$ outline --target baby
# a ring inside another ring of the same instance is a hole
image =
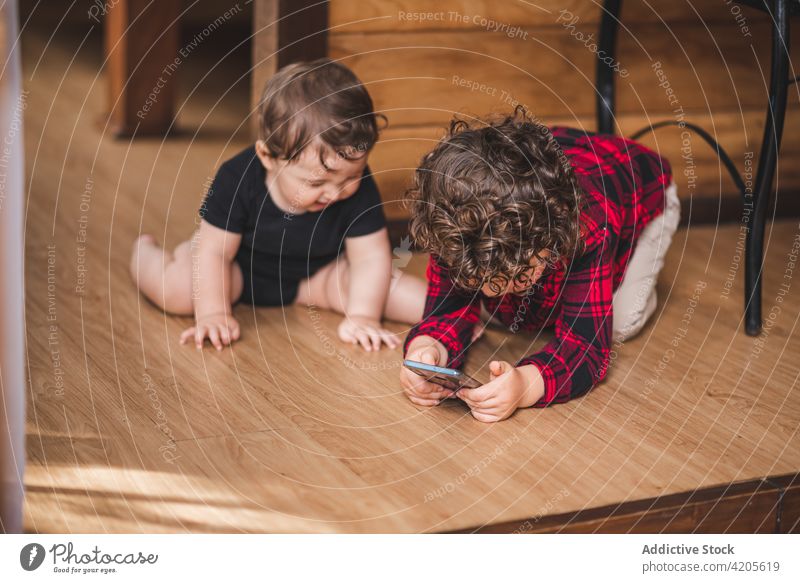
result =
[[[181,334],[182,344],[192,339],[200,349],[207,337],[218,350],[240,338],[240,327],[231,309],[238,301],[261,306],[282,306],[295,303],[334,310],[345,315],[337,330],[341,339],[370,351],[398,345],[398,340],[381,325],[383,317],[412,324],[422,316],[427,285],[421,280],[392,270],[392,254],[379,192],[367,166],[368,155],[378,138],[377,117],[367,90],[349,69],[326,58],[311,62],[291,64],[281,69],[266,83],[259,109],[259,140],[221,165],[200,209],[201,224],[191,239],[180,244],[171,253],[159,247],[151,235],[142,235],[135,241],[130,270],[140,291],[163,310],[176,315],[194,315],[195,323]]]
[[[546,128],[518,107],[514,114],[479,125],[455,119],[447,136],[424,158],[409,194],[412,201],[411,232],[418,246],[431,253],[427,276],[430,284],[423,319],[410,332],[404,345],[407,359],[456,368],[461,366],[483,307],[512,332],[532,333],[552,324],[555,338],[535,353],[515,362],[491,361],[489,382],[477,389],[463,389],[454,394],[402,368],[401,381],[407,396],[418,405],[431,406],[453,395],[465,401],[478,421],[502,421],[520,407],[543,407],[582,396],[606,376],[612,344],[636,336],[656,309],[656,281],[680,217],[680,205],[668,161],[641,145],[621,137],[601,135],[564,127]]]

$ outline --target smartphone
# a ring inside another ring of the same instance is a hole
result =
[[[482,384],[468,375],[456,369],[436,366],[409,360],[404,360],[403,365],[407,368],[430,382],[440,385],[449,390],[456,391],[463,388],[472,389],[482,386]]]

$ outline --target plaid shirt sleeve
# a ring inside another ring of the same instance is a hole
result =
[[[532,364],[538,368],[544,380],[545,392],[543,397],[532,406],[542,408],[554,403],[562,403],[585,394],[606,376],[610,351],[613,323],[612,305],[613,283],[613,238],[608,230],[601,227],[591,246],[588,240],[585,253],[570,265],[562,292],[563,309],[554,327],[555,337],[537,353],[520,360],[516,366]]]
[[[671,169],[667,160],[635,142],[620,137],[584,133],[574,129],[558,128],[553,131],[561,140],[590,204],[585,216],[587,231],[585,253],[571,263],[565,276],[562,291],[563,309],[555,324],[555,337],[538,353],[520,360],[517,366],[532,364],[537,366],[544,380],[545,394],[534,406],[545,407],[554,403],[562,403],[583,395],[605,378],[608,369],[613,327],[612,301],[615,282],[621,278],[634,241],[645,224],[663,210],[664,187],[671,181]]]
[[[480,310],[479,294],[462,291],[455,288],[445,268],[440,265],[433,254],[431,254],[426,272],[428,284],[427,296],[422,320],[411,329],[405,341],[404,350],[405,354],[411,341],[416,337],[422,335],[429,336],[439,341],[446,347],[448,354],[448,367],[460,369],[463,365],[474,327],[479,320]]]

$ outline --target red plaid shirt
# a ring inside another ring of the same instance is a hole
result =
[[[423,320],[412,328],[405,342],[405,348],[418,335],[432,336],[447,348],[450,368],[462,368],[473,329],[478,321],[481,301],[490,313],[513,331],[532,332],[554,324],[554,338],[539,351],[518,361],[516,366],[534,364],[544,378],[545,394],[534,406],[543,407],[583,395],[606,376],[612,339],[612,295],[621,282],[637,239],[644,227],[664,211],[664,190],[671,182],[671,169],[667,160],[637,143],[620,137],[594,134],[563,127],[553,127],[552,133],[571,163],[588,202],[583,215],[588,231],[585,235],[585,251],[566,268],[546,269],[527,296],[508,295],[491,298],[479,292],[465,292],[454,287],[446,269],[432,255],[427,268],[428,290]]]

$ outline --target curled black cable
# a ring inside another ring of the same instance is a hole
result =
[[[691,129],[707,142],[717,153],[719,159],[723,162],[740,193],[744,202],[746,202],[747,189],[736,167],[727,153],[715,139],[702,128],[694,124],[687,122],[680,122],[673,120],[665,120],[651,125],[636,132],[630,136],[630,139],[636,140],[647,133],[666,126],[673,126],[686,127]]]

